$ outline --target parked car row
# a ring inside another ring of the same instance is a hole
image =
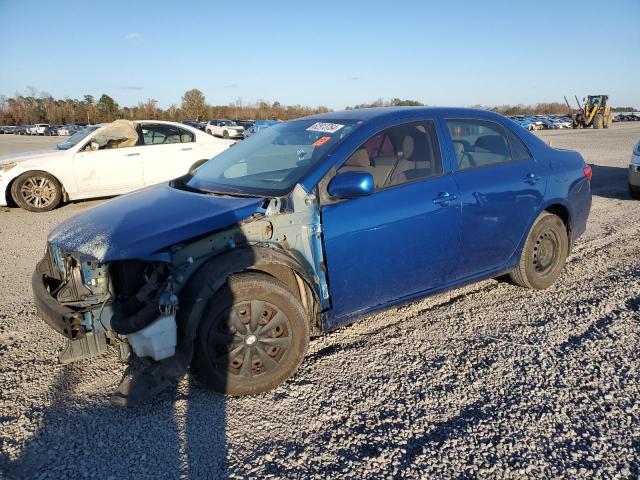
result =
[[[72,135],[84,127],[77,125],[52,125],[44,123],[40,123],[32,125],[10,126],[0,126],[0,134],[30,135],[51,136],[68,136]]]
[[[530,131],[534,130],[549,129],[572,128],[572,117],[565,115],[530,115],[526,116],[510,116],[508,117],[524,128]]]
[[[215,119],[207,122],[188,120],[183,121],[182,123],[206,132],[214,136],[232,139],[241,139],[246,138],[257,132],[280,122],[277,120],[241,120]]]
[[[614,115],[613,122],[637,121],[640,121],[640,113],[631,113],[629,114],[619,114],[615,116]]]
[[[215,119],[207,122],[186,120],[181,123],[218,137],[230,139],[240,139],[245,138],[259,131],[279,122],[275,120],[260,120],[256,121],[248,120],[240,120],[236,121],[225,119]],[[44,123],[38,123],[40,124],[15,126],[0,126],[0,134],[32,135],[49,136],[70,136],[85,127],[77,125],[52,125]]]

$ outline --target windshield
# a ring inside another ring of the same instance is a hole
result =
[[[187,183],[188,187],[209,192],[263,196],[278,196],[288,193],[309,169],[356,129],[360,122],[355,121],[303,119],[281,123],[260,131],[249,138],[232,146],[200,167],[195,174]]]
[[[78,131],[72,135],[69,139],[64,142],[57,145],[57,148],[61,150],[66,150],[72,147],[77,144],[81,141],[91,133],[100,127],[100,125],[93,125],[84,128]]]

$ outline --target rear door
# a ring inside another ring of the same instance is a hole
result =
[[[460,210],[456,185],[451,175],[444,173],[435,125],[431,119],[392,127],[374,136],[349,157],[338,171],[369,171],[374,177],[376,188],[371,196],[342,200],[323,205],[321,213],[332,308],[330,315],[334,317],[346,317],[397,301],[445,284],[453,280],[459,251],[459,234]]]
[[[535,217],[542,202],[546,188],[547,178],[541,166],[532,156],[524,144],[512,131],[496,121],[480,119],[453,119],[446,119],[457,166],[454,177],[462,200],[461,221],[461,248],[457,274],[458,279],[469,277],[489,271],[499,269],[511,258]]]
[[[145,123],[141,125],[144,154],[143,159],[144,185],[150,185],[155,184],[175,178],[188,173],[189,169],[199,158],[200,153],[195,142],[195,135],[187,130],[173,125]]]

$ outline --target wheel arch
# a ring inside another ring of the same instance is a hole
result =
[[[550,205],[545,206],[544,211],[548,212],[557,216],[562,220],[564,224],[567,231],[568,241],[568,248],[567,255],[570,254],[573,241],[572,232],[572,217],[570,208],[565,204],[561,202],[557,201],[549,204]]]
[[[180,308],[177,315],[179,348],[186,352],[191,352],[199,323],[210,300],[225,283],[228,277],[234,274],[246,272],[261,272],[278,279],[288,287],[306,307],[312,331],[320,328],[319,316],[317,310],[319,303],[319,290],[314,280],[315,275],[303,262],[290,253],[273,246],[263,245],[247,245],[213,257],[205,262],[192,276],[180,293]],[[306,292],[300,291],[302,286]]]

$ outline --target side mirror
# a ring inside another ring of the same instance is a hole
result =
[[[369,195],[373,193],[374,189],[374,180],[372,175],[367,172],[353,171],[341,172],[333,178],[329,184],[328,188],[328,192],[331,197],[338,198],[355,198]]]
[[[99,143],[95,141],[91,141],[90,143],[90,147],[92,151],[96,151],[99,150],[100,146],[100,144]]]

